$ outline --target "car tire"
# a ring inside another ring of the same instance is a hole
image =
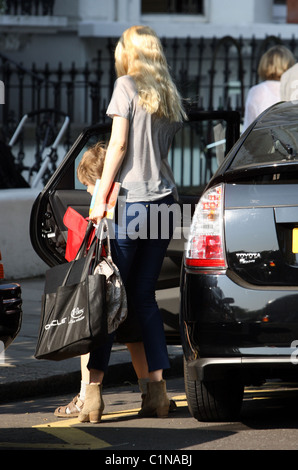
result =
[[[186,396],[189,410],[192,416],[199,421],[208,422],[236,421],[239,417],[243,399],[244,387],[242,383],[234,377],[230,377],[226,379],[206,381],[202,380],[194,380],[189,377],[186,359],[184,359],[184,376]]]

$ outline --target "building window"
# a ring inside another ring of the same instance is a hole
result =
[[[274,0],[273,5],[273,21],[276,23],[286,23],[287,19],[287,0]]]
[[[157,14],[192,14],[203,15],[203,0],[142,0],[142,14],[152,13]]]

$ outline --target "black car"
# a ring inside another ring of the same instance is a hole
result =
[[[4,279],[4,270],[0,251],[0,358],[2,358],[2,354],[15,339],[20,330],[22,322],[22,303],[21,286],[17,283],[13,283],[9,282]]]
[[[240,138],[209,182],[198,204],[194,215],[184,256],[181,278],[181,328],[185,362],[185,378],[188,403],[192,416],[203,421],[216,421],[236,419],[241,409],[244,387],[248,385],[258,385],[269,379],[298,380],[298,330],[298,102],[288,102],[275,105],[260,116]]]
[[[59,166],[35,201],[32,209],[30,225],[31,242],[38,255],[50,266],[65,262],[65,249],[67,238],[67,229],[63,222],[63,217],[69,205],[85,217],[89,215],[90,197],[85,188],[76,178],[76,168],[85,150],[96,141],[108,141],[111,128],[111,119],[109,122],[88,127],[81,132]],[[240,120],[239,113],[234,111],[217,111],[211,112],[192,109],[182,131],[177,135],[169,156],[169,161],[173,169],[174,175],[178,185],[181,208],[185,204],[189,210],[185,212],[183,219],[184,226],[189,226],[194,208],[206,184],[218,166],[218,163],[231,148],[239,136],[239,128]],[[180,272],[186,238],[184,230],[180,231],[177,226],[178,235],[174,237],[169,247],[157,285],[157,299],[163,315],[166,334],[168,344],[181,344],[179,325],[179,294]]]

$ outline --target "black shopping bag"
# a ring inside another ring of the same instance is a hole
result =
[[[47,271],[44,294],[42,300],[42,309],[38,340],[35,353],[36,359],[45,359],[57,361],[85,354],[103,344],[107,338],[107,312],[105,306],[105,276],[101,274],[94,274],[94,270],[98,263],[101,250],[102,241],[95,237],[87,254],[80,250],[78,256],[74,261],[56,266]],[[86,238],[88,232],[87,227]]]

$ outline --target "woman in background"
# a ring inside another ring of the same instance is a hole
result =
[[[284,46],[280,45],[277,45],[272,47],[262,55],[258,68],[258,74],[262,82],[252,87],[248,93],[245,108],[245,114],[244,118],[243,131],[264,111],[269,107],[281,101],[280,86],[280,79],[283,73],[291,67],[296,62],[295,58],[290,50]]]

